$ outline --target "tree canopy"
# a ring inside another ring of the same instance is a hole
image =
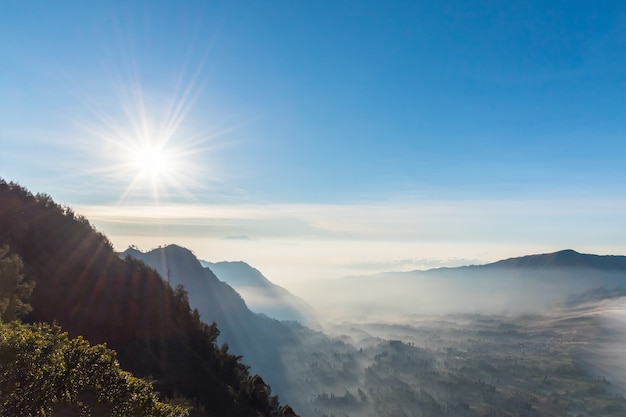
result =
[[[186,409],[160,402],[150,383],[122,370],[117,362],[115,352],[102,345],[91,345],[81,337],[71,338],[58,326],[45,324],[26,325],[15,322],[8,324],[0,324],[0,416],[38,416],[42,417],[68,415],[84,417],[104,415],[114,417],[148,416],[159,417],[184,417],[189,414]]]

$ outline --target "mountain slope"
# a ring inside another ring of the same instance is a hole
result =
[[[72,336],[82,335],[93,344],[104,342],[117,352],[121,366],[138,376],[156,378],[156,389],[165,395],[178,395],[197,400],[210,414],[240,416],[254,415],[275,416],[281,412],[276,398],[271,396],[269,387],[251,375],[237,357],[218,347],[216,341],[219,331],[217,327],[204,324],[190,309],[186,293],[172,289],[156,272],[139,260],[119,258],[106,237],[95,231],[84,217],[76,215],[71,209],[57,205],[48,195],[34,195],[18,185],[0,180],[0,245],[6,244],[23,259],[24,276],[36,284],[31,300],[33,310],[29,317],[30,321],[56,322]]]
[[[132,248],[128,249],[120,254],[123,257],[129,256],[142,261],[153,268],[173,287],[183,285],[188,293],[190,304],[199,310],[201,317],[205,322],[218,321],[218,325],[225,324],[221,329],[223,335],[232,331],[228,327],[225,317],[231,314],[244,319],[249,319],[254,316],[249,311],[240,295],[230,287],[222,282],[209,270],[202,267],[197,259],[188,249],[175,245],[168,246],[144,253]],[[219,319],[225,323],[220,323]]]
[[[289,387],[282,357],[283,349],[295,347],[298,343],[294,336],[293,328],[273,319],[256,314],[249,310],[240,295],[231,287],[217,278],[210,269],[203,268],[198,260],[189,250],[176,245],[170,245],[144,253],[132,248],[127,249],[121,256],[129,256],[140,260],[159,271],[172,286],[183,285],[188,293],[191,307],[198,310],[202,319],[209,322],[216,322],[221,332],[218,340],[228,343],[231,352],[239,355],[243,355],[253,372],[261,374],[281,397],[289,397]]]
[[[295,296],[283,288],[269,281],[260,271],[244,262],[221,262],[213,263],[200,260],[200,264],[209,269],[221,280],[233,287],[243,298],[251,310],[279,320],[289,320],[298,321],[308,325],[314,323],[314,310],[302,299]]]

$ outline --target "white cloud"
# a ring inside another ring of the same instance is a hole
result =
[[[165,228],[171,232],[192,227],[201,231],[206,237],[251,236],[258,238],[293,237],[369,240],[391,240],[496,242],[501,241],[530,242],[566,240],[575,243],[612,240],[617,235],[615,225],[626,223],[626,202],[621,200],[611,201],[567,201],[563,200],[511,201],[421,201],[356,205],[308,204],[269,204],[265,205],[239,204],[225,205],[189,204],[96,206],[77,206],[76,210],[104,228],[120,225],[133,225],[134,229]]]
[[[176,243],[193,249],[200,258],[213,261],[243,260],[258,268],[271,280],[292,289],[302,280],[325,278],[338,278],[346,275],[395,270],[427,269],[434,267],[483,263],[531,253],[543,253],[569,248],[584,252],[606,254],[626,254],[626,240],[622,232],[626,223],[626,203],[622,201],[592,201],[538,200],[534,201],[414,201],[399,203],[391,202],[356,205],[287,204],[175,205],[147,206],[78,206],[76,211],[85,215],[121,249],[133,243],[146,250],[167,243]],[[254,239],[224,239],[225,236],[250,236]]]

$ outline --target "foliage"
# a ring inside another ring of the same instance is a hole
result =
[[[17,254],[13,254],[9,255],[9,248],[6,244],[0,247],[0,321],[11,321],[16,319],[31,311],[32,307],[24,301],[32,294],[34,286],[34,282],[24,282],[24,277],[22,273],[23,264],[20,258]]]
[[[115,352],[102,345],[91,346],[87,341],[80,337],[72,339],[56,325],[38,324],[29,326],[15,323],[0,325],[0,415],[23,416],[52,416],[54,412],[69,411],[82,417],[103,413],[112,417],[135,416],[172,417],[183,417],[189,414],[184,408],[160,403],[150,383],[135,377],[121,369],[115,357]]]

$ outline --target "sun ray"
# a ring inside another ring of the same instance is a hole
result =
[[[113,90],[119,103],[117,109],[87,102],[84,107],[91,116],[75,121],[86,137],[79,146],[90,155],[91,165],[82,171],[86,175],[97,175],[119,185],[124,184],[119,194],[118,205],[128,202],[151,201],[154,205],[176,196],[192,197],[196,194],[190,190],[204,185],[213,178],[206,159],[210,157],[211,150],[220,147],[216,140],[225,134],[209,128],[205,133],[194,131],[187,122],[199,93],[197,86],[200,71],[197,70],[190,81],[167,96],[169,100],[163,100],[161,90],[150,95],[142,86],[135,72],[132,70],[127,83],[118,82]],[[99,148],[94,151],[94,143]],[[162,104],[169,101],[169,105]]]

